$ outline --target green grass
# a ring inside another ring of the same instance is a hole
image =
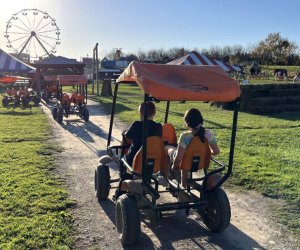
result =
[[[70,235],[72,224],[72,219],[67,208],[73,205],[73,201],[70,200],[66,191],[61,182],[54,176],[53,171],[55,167],[53,154],[57,153],[60,149],[47,142],[50,135],[50,128],[47,121],[47,117],[41,112],[40,108],[33,107],[25,110],[0,107],[0,188],[0,249],[69,249],[72,245],[72,240]]]
[[[233,174],[229,180],[229,183],[241,186],[247,189],[254,189],[266,196],[283,199],[287,202],[288,206],[277,211],[278,219],[291,228],[294,232],[300,236],[300,143],[300,112],[276,114],[277,115],[263,116],[239,112],[239,115]],[[204,126],[211,129],[216,133],[221,150],[221,154],[219,158],[225,162],[228,162],[228,156],[230,141],[232,118],[232,112],[213,107],[206,103],[192,102],[181,104],[177,102],[172,102],[170,106],[169,120],[176,128],[178,134],[185,130],[183,123],[183,115],[186,110],[193,107],[200,109],[204,117],[205,121]],[[139,119],[138,110],[138,105],[142,102],[143,98],[142,93],[136,85],[124,85],[119,86],[119,91],[116,109],[116,113],[120,119],[128,123],[133,121]],[[94,97],[110,114],[112,98],[104,97]],[[165,102],[157,103],[157,114],[155,120],[163,123],[164,119]]]

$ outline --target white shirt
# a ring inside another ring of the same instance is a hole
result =
[[[296,82],[300,82],[300,76],[296,75],[293,80],[294,84]]]

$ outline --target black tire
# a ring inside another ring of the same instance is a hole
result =
[[[26,98],[22,98],[22,105],[24,108],[28,107],[30,99],[29,101],[29,99],[25,97]]]
[[[116,205],[115,215],[116,219],[116,225],[121,243],[124,245],[129,245],[135,243],[139,236],[141,229],[141,224],[140,213],[136,196],[128,194],[122,194],[118,199]]]
[[[110,190],[110,176],[109,167],[106,165],[101,165],[97,167],[95,171],[95,184],[96,196],[98,199],[99,200],[104,200],[108,197]]]
[[[89,121],[89,110],[85,108],[84,108],[82,112],[82,117],[86,123],[87,122]]]
[[[52,116],[54,120],[56,120],[58,115],[58,108],[56,107],[55,106],[52,110]]]
[[[14,102],[14,107],[16,107],[20,106],[20,99],[18,98],[16,98]]]
[[[205,200],[207,200],[209,204],[209,207],[203,212],[202,217],[205,224],[211,231],[216,232],[220,232],[226,229],[228,226],[230,222],[231,214],[230,204],[226,194],[221,188],[217,188],[217,189],[213,191],[206,194],[205,196]]]
[[[57,118],[56,119],[58,123],[62,123],[63,119],[63,109],[61,108],[59,108],[57,114]]]
[[[9,99],[6,97],[5,96],[2,100],[2,103],[3,107],[7,107],[9,104]]]
[[[36,106],[38,106],[41,100],[39,97],[35,97],[34,100],[35,107]]]

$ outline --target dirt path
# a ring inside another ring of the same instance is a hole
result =
[[[76,116],[66,119],[61,126],[52,119],[50,109],[43,105],[43,110],[49,117],[49,121],[54,131],[55,136],[54,141],[65,149],[56,159],[59,166],[59,174],[65,181],[71,197],[76,200],[77,206],[71,211],[75,221],[75,249],[122,249],[117,233],[114,215],[115,205],[111,198],[114,190],[112,189],[109,199],[99,203],[95,197],[94,186],[94,169],[98,164],[99,157],[106,153],[106,141],[110,117],[104,114],[103,109],[95,102],[89,100],[90,122],[85,123]],[[226,190],[231,204],[232,214],[231,224],[227,230],[220,234],[211,233],[201,223],[200,219],[193,215],[186,216],[184,211],[178,211],[162,218],[156,227],[147,224],[147,220],[143,220],[141,237],[135,246],[125,249],[275,249],[300,249],[287,231],[272,220],[269,207],[275,204],[275,201],[263,197],[253,192],[244,192],[234,193]],[[114,135],[120,135],[124,125],[119,123],[114,128]],[[116,171],[111,171],[111,176],[116,176]]]

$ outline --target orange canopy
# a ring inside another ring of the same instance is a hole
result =
[[[152,64],[139,63],[134,61],[127,67],[117,80],[117,82],[136,82],[145,93],[150,95],[159,100],[176,100],[181,101],[185,100],[190,101],[216,101],[225,102],[232,101],[240,96],[240,88],[237,82],[231,78],[218,66],[204,66],[194,65],[196,66],[180,65]]]
[[[66,86],[83,85],[87,85],[87,80],[85,76],[83,75],[58,75],[57,78],[58,81],[61,86]]]

